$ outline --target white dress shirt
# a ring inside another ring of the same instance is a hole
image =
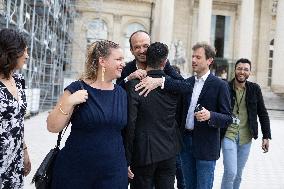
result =
[[[194,111],[197,104],[198,99],[205,82],[207,78],[210,73],[210,69],[207,73],[200,78],[198,79],[196,75],[195,78],[195,82],[192,95],[190,104],[187,115],[185,127],[186,129],[193,130],[194,128]]]

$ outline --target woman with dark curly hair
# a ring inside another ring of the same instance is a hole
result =
[[[11,29],[2,29],[0,32],[0,152],[0,183],[2,183],[2,189],[8,189],[15,188],[19,189],[23,188],[23,176],[28,175],[31,169],[31,165],[27,149],[24,140],[24,116],[27,104],[24,89],[24,78],[19,74],[15,73],[15,71],[21,69],[25,63],[26,59],[29,58],[27,51],[27,46],[24,37],[16,31]]]
[[[57,156],[53,171],[52,186],[53,189],[63,189],[61,188],[76,189],[80,188],[87,189],[127,189],[127,166],[121,132],[122,128],[126,126],[127,122],[127,97],[126,93],[120,86],[113,84],[113,80],[120,77],[124,64],[123,52],[119,45],[110,41],[97,41],[92,44],[89,50],[86,63],[86,69],[85,73],[80,81],[75,81],[66,87],[62,97],[47,118],[47,127],[50,132],[59,132],[66,126],[70,119],[72,124],[70,135],[67,140],[64,147]]]

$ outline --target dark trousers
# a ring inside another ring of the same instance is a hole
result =
[[[151,164],[139,167],[133,167],[132,170],[134,174],[134,178],[130,182],[130,189],[153,189],[153,185],[156,189],[174,189],[174,183],[176,167],[176,157],[174,156],[175,157],[169,159],[158,162]]]
[[[176,172],[177,188],[180,189],[185,189],[185,183],[183,174],[182,170],[182,166],[180,154],[179,153],[176,157]]]

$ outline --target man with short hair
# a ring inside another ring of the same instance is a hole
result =
[[[154,184],[155,189],[174,189],[174,183],[176,164],[176,155],[180,149],[179,130],[176,118],[177,107],[179,98],[179,95],[165,91],[160,88],[155,89],[146,97],[139,95],[139,91],[135,91],[135,86],[140,82],[139,78],[126,82],[126,89],[128,96],[128,124],[125,133],[125,141],[126,155],[129,167],[128,175],[131,180],[130,183],[130,189],[152,189]],[[147,75],[153,78],[159,78],[167,76],[163,71],[167,61],[168,49],[166,45],[158,42],[149,45],[147,52],[147,68],[146,66]]]
[[[167,60],[164,69],[165,77],[161,78],[156,78],[148,77],[145,70],[146,66],[146,53],[149,46],[151,42],[149,34],[143,30],[138,30],[131,35],[129,39],[130,51],[135,58],[132,62],[127,63],[123,70],[119,79],[115,82],[125,88],[125,84],[130,80],[135,79],[140,79],[140,80],[144,79],[144,81],[148,82],[147,88],[142,90],[141,94],[145,94],[145,97],[152,89],[159,87],[164,88],[164,86],[167,86],[167,89],[171,91],[177,91],[183,90],[183,92],[188,91],[192,88],[189,83],[184,83],[186,82],[179,83],[179,80],[183,80],[183,77],[174,70]],[[145,86],[143,82],[139,85],[142,89]]]
[[[269,139],[271,139],[270,122],[269,118],[263,99],[260,87],[255,83],[247,81],[251,73],[251,63],[248,59],[240,58],[235,65],[235,78],[229,82],[232,107],[234,118],[233,123],[226,129],[222,129],[222,148],[223,156],[224,172],[221,187],[223,189],[239,189],[241,181],[242,172],[244,168],[248,158],[251,146],[252,138],[257,139],[258,137],[258,129],[257,116],[258,116],[263,136],[262,141],[262,149],[267,153],[269,149]]]
[[[220,155],[220,129],[228,126],[232,122],[231,114],[229,89],[227,83],[210,73],[209,67],[212,63],[215,56],[215,50],[209,45],[205,43],[198,43],[193,46],[192,64],[192,68],[196,75],[184,80],[194,86],[193,91],[185,95],[183,101],[183,105],[181,126],[184,127],[183,140],[183,147],[181,153],[182,168],[185,181],[186,189],[210,189],[213,187],[214,173],[216,162]]]

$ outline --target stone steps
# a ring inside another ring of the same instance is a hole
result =
[[[270,119],[280,120],[284,120],[284,110],[273,110],[272,109],[268,110],[268,111]]]

